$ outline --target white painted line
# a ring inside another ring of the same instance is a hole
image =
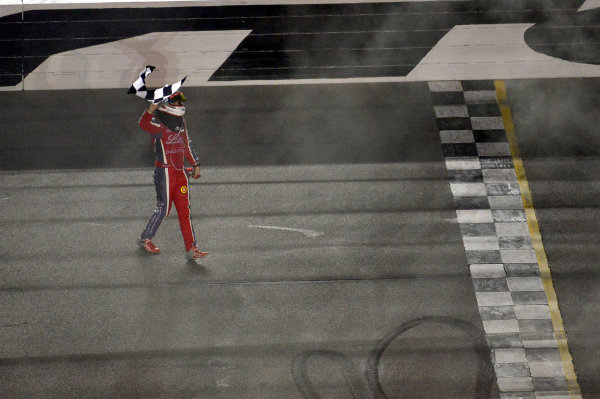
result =
[[[542,281],[540,277],[508,277],[507,280],[508,286],[511,292],[521,292],[525,291],[532,292],[540,292],[544,290]]]
[[[277,230],[297,232],[301,233],[307,236],[312,238],[324,235],[324,233],[319,231],[304,229],[284,227],[275,226],[257,225],[250,225],[247,227],[252,228],[259,228],[273,230]]]
[[[581,6],[578,10],[578,12],[585,11],[600,7],[600,0],[586,0]]]
[[[462,92],[463,90],[462,86],[460,81],[433,81],[427,83],[431,92]]]
[[[529,250],[530,249],[520,250],[504,250],[504,249],[500,251],[503,263],[536,263],[537,261],[536,253],[533,249]]]
[[[492,306],[513,306],[514,304],[512,297],[510,292],[476,292],[476,299],[479,307]]]
[[[525,350],[522,348],[502,348],[493,350],[496,362],[497,363],[526,363],[527,361]]]
[[[423,2],[440,1],[438,0],[176,0],[172,1],[158,0],[80,0],[76,1],[70,0],[0,0],[0,5],[20,5],[22,1],[26,6],[37,5],[66,5],[70,6],[81,5],[99,5],[106,4],[107,6],[114,3],[130,3],[129,6],[136,7],[146,7],[148,4],[157,3],[161,6],[180,6],[184,5],[193,6],[220,6],[243,5],[278,5],[301,4],[316,4],[377,3],[400,2]],[[448,1],[471,1],[469,0],[445,0]],[[135,3],[144,3],[139,5]]]
[[[234,6],[275,5],[330,4],[344,4],[351,3],[355,4],[366,3],[392,3],[431,2],[439,0],[170,0],[91,0],[81,0],[77,1],[67,0],[0,0],[0,17],[13,14],[20,13],[24,10],[72,9],[128,8],[193,7]],[[463,2],[472,0],[447,0],[445,1]]]
[[[498,236],[500,237],[504,236],[508,237],[519,236],[529,237],[530,235],[528,226],[526,222],[509,222],[505,223],[495,223],[496,231]]]
[[[497,378],[497,381],[500,392],[517,392],[521,391],[528,392],[533,392],[533,383],[531,377],[523,377],[519,378]]]
[[[486,196],[486,189],[484,183],[451,183],[450,185],[453,196],[457,197],[458,196]]]
[[[504,196],[492,196],[488,197],[489,202],[492,209],[512,209],[519,210],[523,209],[523,204],[520,196],[502,195]]]
[[[472,278],[499,278],[506,277],[506,273],[503,264],[471,264],[470,269]]]
[[[551,316],[548,305],[515,305],[514,309],[517,319],[524,320],[550,320]]]
[[[458,223],[493,223],[494,221],[491,209],[478,209],[460,210],[456,210]]]
[[[247,30],[228,31],[166,32],[158,32],[52,55],[26,77],[24,83],[25,90],[83,89],[121,88],[129,87],[136,78],[137,71],[147,65],[153,65],[158,68],[151,76],[147,82],[150,87],[161,87],[170,82],[179,80],[184,76],[188,76],[184,87],[200,86],[207,82],[210,77],[226,60],[239,44],[251,31]]]
[[[492,184],[495,183],[513,183],[517,181],[516,174],[514,169],[483,169],[482,172],[484,183]]]
[[[480,161],[478,157],[446,157],[446,166],[448,170],[472,170],[481,169]]]
[[[0,18],[9,15],[16,14],[20,14],[22,11],[22,6],[20,0],[18,3],[15,1],[4,2],[0,0]]]
[[[499,250],[499,245],[498,238],[493,236],[489,236],[485,237],[463,237],[463,242],[465,250],[469,251],[490,250]]]
[[[516,319],[510,320],[496,320],[482,321],[484,329],[487,334],[496,334],[519,333],[519,325]]]
[[[564,378],[564,371],[562,362],[552,362],[542,361],[540,362],[529,362],[529,366],[532,377],[560,378]],[[556,399],[560,397],[554,395],[553,396],[549,396],[549,398]],[[563,397],[571,398],[568,394]]]
[[[410,81],[433,80],[475,80],[498,79],[540,78],[579,77],[587,77],[600,76],[600,66],[567,61],[536,52],[527,45],[524,39],[525,33],[534,23],[506,24],[460,25],[451,29],[405,78]]]

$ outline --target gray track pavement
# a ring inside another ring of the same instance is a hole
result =
[[[25,136],[6,136],[6,168],[23,159],[23,170],[39,165],[46,170],[0,172],[0,224],[4,233],[0,242],[0,295],[3,305],[0,315],[0,397],[32,398],[99,397],[290,397],[367,397],[379,391],[390,397],[464,398],[490,391],[497,396],[493,375],[482,369],[481,326],[432,111],[424,84],[360,84],[354,85],[190,89],[199,111],[190,114],[195,138],[208,162],[201,181],[192,183],[192,212],[202,248],[212,253],[201,265],[186,263],[175,212],[164,222],[155,241],[164,252],[155,258],[141,253],[134,243],[155,205],[150,169],[146,138],[134,124],[141,109],[110,90],[91,102],[86,91],[21,93],[2,116],[10,132],[23,124]],[[595,261],[598,257],[597,109],[592,106],[598,93],[596,79],[507,81],[507,92],[579,384],[586,399],[598,396],[600,371],[597,360],[598,282]],[[67,99],[82,106],[71,122],[82,129],[61,129],[71,110],[57,105]],[[115,150],[98,146],[98,137],[129,145]],[[43,101],[49,114],[27,114],[27,110]],[[100,167],[104,169],[52,170],[53,161],[64,167]],[[111,131],[107,118],[116,109],[112,123],[128,128]],[[286,99],[276,109],[266,98]]]
[[[484,367],[489,360],[458,228],[443,163],[431,163],[243,168],[205,168],[203,180],[192,185],[192,211],[202,247],[212,253],[201,265],[186,263],[175,214],[166,219],[156,239],[164,252],[158,256],[147,256],[135,247],[135,240],[154,207],[150,169],[58,172],[6,172],[1,175],[4,212],[0,223],[11,232],[2,239],[3,274],[0,295],[5,306],[1,312],[2,330],[0,393],[2,397],[302,397],[315,393],[324,397],[363,397],[381,388],[389,397],[470,397],[478,390],[491,390],[493,373]],[[278,230],[266,227],[298,228],[322,233],[313,237],[300,231]],[[431,389],[420,389],[425,381]]]
[[[600,341],[597,328],[600,317],[600,281],[598,269],[600,228],[599,224],[600,188],[600,137],[597,130],[600,125],[600,109],[596,106],[600,89],[600,82],[596,79],[557,79],[551,80],[536,80],[508,81],[507,87],[519,143],[548,260],[577,376],[584,398],[600,398],[600,364],[598,360]]]

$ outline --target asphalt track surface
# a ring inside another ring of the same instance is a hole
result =
[[[600,89],[598,79],[556,79],[535,81],[527,80],[507,82],[518,138],[548,260],[579,383],[584,398],[600,398],[600,365],[597,360],[599,341],[595,331],[600,315],[598,305],[600,290],[597,262],[599,255],[598,197],[599,147],[598,125],[600,121],[600,112],[597,107],[588,108],[584,105],[596,99]]]
[[[347,124],[345,141],[324,137],[320,143],[338,142],[338,153],[363,146],[364,135],[354,134],[370,126],[368,120],[385,118],[377,139],[407,154],[405,162],[381,162],[389,151],[365,150],[371,162],[318,164],[302,161],[301,155],[316,151],[296,151],[295,165],[204,166],[202,179],[191,184],[192,213],[201,248],[212,253],[200,264],[186,262],[176,217],[172,214],[162,225],[155,241],[163,251],[158,257],[144,254],[134,243],[155,206],[150,168],[9,171],[2,173],[2,226],[9,232],[2,239],[2,303],[3,346],[1,396],[12,397],[365,397],[381,392],[388,397],[477,397],[497,390],[454,209],[444,161],[425,84],[399,87],[422,95],[381,100],[373,86],[332,86],[329,95],[353,101],[347,91],[363,93],[360,118],[364,123]],[[317,102],[305,106],[303,120],[309,130],[324,120],[356,114],[356,108],[339,106],[335,113]],[[251,147],[257,160],[281,150],[287,143],[261,142]],[[279,89],[282,98],[299,98],[294,94],[322,93],[323,87],[289,86]],[[265,108],[258,106],[245,110],[251,120],[272,120]],[[298,109],[291,107],[274,110],[278,120],[292,120]],[[197,133],[194,141],[214,143],[219,137]],[[130,137],[144,137],[135,126],[139,109],[130,117],[133,127]],[[417,100],[428,104],[416,113],[405,107]],[[262,89],[243,88],[234,99]],[[208,125],[203,132],[218,131],[218,125]],[[146,138],[140,154],[148,154]],[[327,159],[327,150],[316,157]]]
[[[143,105],[119,90],[32,91],[0,93],[0,116],[3,126],[0,166],[1,241],[0,398],[177,397],[481,398],[499,396],[470,276],[426,83],[406,83],[190,88],[189,123],[204,166],[202,180],[192,183],[192,212],[201,247],[212,254],[200,264],[186,262],[175,214],[166,219],[155,240],[164,252],[156,257],[141,252],[134,243],[155,206],[149,142],[135,124]],[[584,398],[600,398],[598,350],[598,224],[598,79],[507,80],[507,90],[519,143],[579,383]]]
[[[145,255],[134,243],[154,207],[151,168],[119,168],[11,171],[2,172],[2,225],[5,232],[2,241],[2,313],[1,397],[368,397],[379,392],[388,397],[435,398],[498,397],[458,226],[432,111],[423,104],[411,128],[393,127],[395,148],[408,150],[406,162],[381,162],[383,152],[368,151],[371,162],[270,165],[204,166],[202,179],[192,183],[192,213],[201,248],[212,253],[200,264],[186,262],[176,218],[173,214],[163,224],[155,240],[163,252],[158,256]],[[593,261],[597,256],[597,194],[597,153],[593,143],[597,111],[576,114],[566,121],[557,115],[595,97],[596,80],[518,81],[507,83],[519,140],[583,396],[594,398],[598,391],[598,364],[595,358],[598,283]],[[282,148],[269,142],[251,147],[257,161]],[[325,109],[305,113],[307,123],[316,124],[320,115],[332,115]],[[371,107],[365,102],[362,115],[381,115],[381,104]],[[350,89],[345,85],[333,85],[330,90],[335,96]],[[254,113],[253,120],[265,119],[264,108],[254,107]],[[276,89],[306,94],[309,86]],[[353,90],[377,90],[375,85],[349,85]],[[196,142],[213,141],[210,135],[197,135]],[[354,133],[340,147],[352,148]],[[540,131],[554,132],[541,141]],[[256,94],[247,87],[238,93]],[[411,94],[426,90],[419,85]]]
[[[175,217],[166,220],[156,240],[163,253],[150,257],[136,248],[134,241],[153,206],[151,185],[138,183],[149,178],[149,171],[112,171],[3,176],[7,194],[4,223],[12,232],[3,242],[3,303],[11,303],[4,313],[3,389],[5,397],[300,397],[303,390],[334,397],[363,397],[370,389],[367,364],[384,339],[397,331],[399,336],[379,355],[376,366],[388,396],[432,397],[469,397],[475,389],[490,389],[493,374],[480,378],[481,352],[487,352],[457,227],[453,222],[449,190],[440,165],[360,165],[356,166],[249,169],[205,169],[204,183],[192,186],[195,221],[202,248],[212,253],[201,264],[186,263]],[[400,335],[403,324],[420,320],[414,328]],[[301,228],[310,232],[278,230],[272,227]],[[419,390],[425,380],[430,387],[426,393]]]

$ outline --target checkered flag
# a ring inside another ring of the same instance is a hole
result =
[[[153,72],[156,68],[149,65],[141,72],[138,79],[133,83],[128,92],[128,94],[134,94],[147,100],[154,103],[159,103],[165,100],[172,94],[178,91],[188,76],[186,76],[180,81],[163,87],[163,88],[149,90],[146,86],[145,80],[148,75]]]

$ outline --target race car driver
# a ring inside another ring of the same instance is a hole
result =
[[[151,104],[141,117],[139,123],[140,127],[151,134],[156,156],[154,175],[154,182],[157,198],[157,205],[146,227],[139,237],[139,245],[150,254],[160,254],[159,250],[152,241],[161,223],[169,214],[173,203],[175,204],[188,260],[195,260],[205,257],[209,253],[200,251],[197,246],[195,233],[192,225],[189,195],[189,183],[184,164],[184,157],[193,167],[193,176],[195,180],[201,177],[199,160],[191,144],[186,127],[184,102],[186,98],[182,92],[178,91],[159,104]]]

